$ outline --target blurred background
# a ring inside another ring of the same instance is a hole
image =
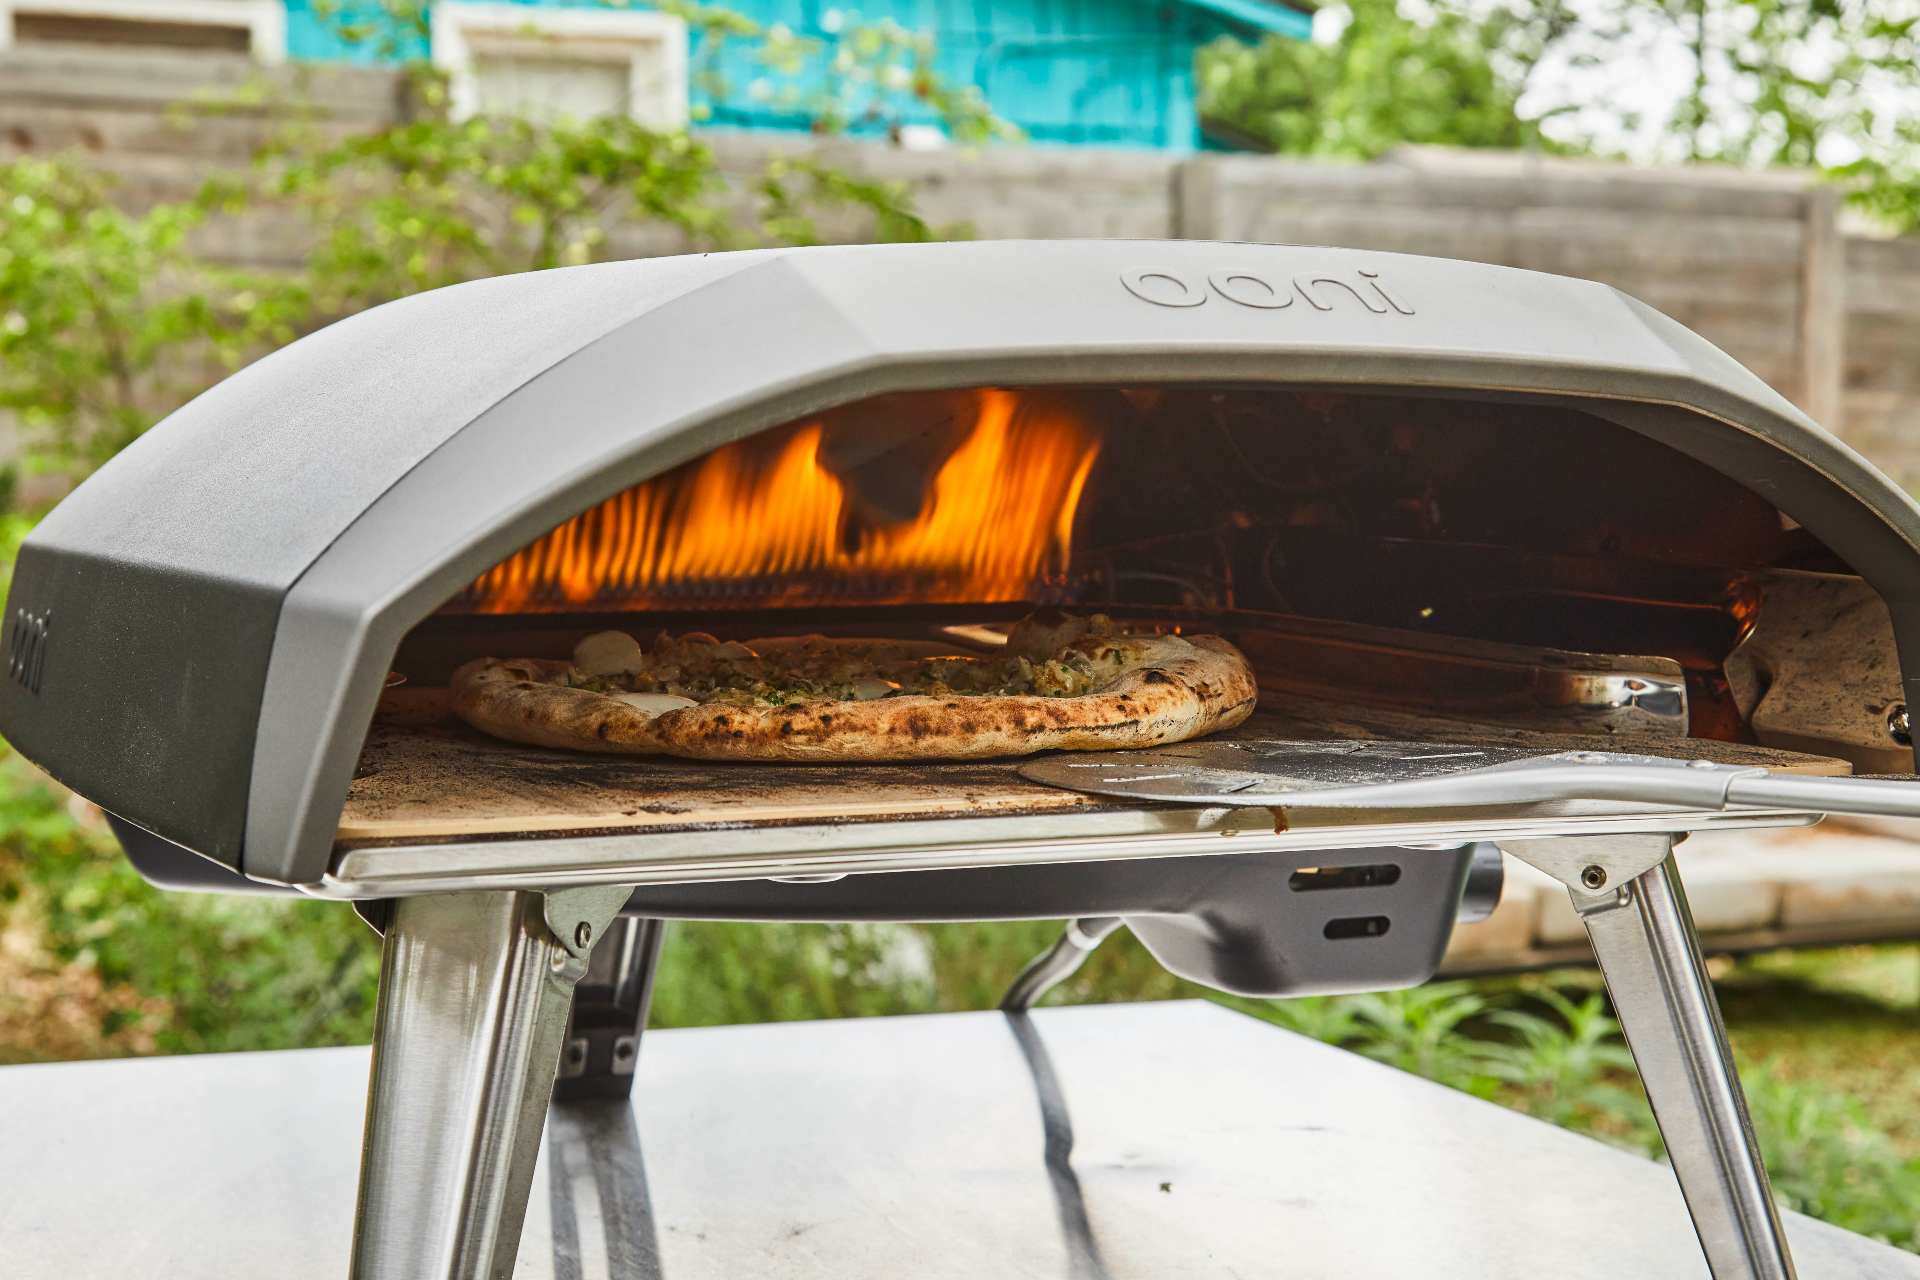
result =
[[[969,237],[1153,236],[1336,244],[1464,257],[1597,278],[1631,291],[1717,342],[1910,488],[1920,483],[1920,8],[1911,0],[1358,0],[1343,6],[1244,0],[893,0],[854,7],[807,0],[645,6],[253,0],[0,0],[0,575],[40,512],[168,411],[240,365],[332,320],[392,298],[474,277],[613,258],[766,245]],[[1829,826],[1818,832],[1695,840],[1681,854],[1777,1188],[1796,1208],[1920,1251],[1920,869],[1920,848],[1900,831]],[[353,1043],[369,1038],[378,939],[334,905],[157,894],[120,860],[96,811],[10,755],[0,757],[0,1063]],[[1264,1018],[1655,1157],[1659,1141],[1563,893],[1515,872],[1500,912],[1456,936],[1447,979],[1407,993],[1233,1005]],[[1041,922],[977,927],[672,925],[653,1020],[665,1026],[987,1008],[1059,926]],[[1054,998],[1072,1001],[1215,997],[1170,979],[1122,933]]]

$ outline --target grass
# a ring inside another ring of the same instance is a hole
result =
[[[370,1037],[378,939],[339,904],[157,893],[144,884],[119,855],[97,817],[11,756],[0,757],[0,1062],[356,1043]],[[1792,1208],[1920,1252],[1920,947],[1910,945],[1777,954],[1714,964],[1719,990],[1777,1192]],[[1402,992],[1268,1002],[1219,996],[1172,978],[1124,930],[1096,953],[1053,1000],[1079,1002],[1200,996],[1637,1152],[1657,1157],[1660,1141],[1596,975],[1586,970],[1430,985]],[[921,926],[674,924],[655,994],[654,1025],[664,1027],[991,1008],[1017,969],[1058,935],[1055,922]]]

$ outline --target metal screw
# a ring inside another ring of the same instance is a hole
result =
[[[1889,711],[1887,719],[1888,732],[1895,742],[1904,746],[1912,746],[1912,735],[1909,713],[1906,704],[1895,704]]]
[[[1598,865],[1589,865],[1582,870],[1580,877],[1582,883],[1588,890],[1597,890],[1603,888],[1607,881],[1607,872]]]
[[[576,926],[574,933],[574,939],[577,946],[583,948],[591,943],[593,936],[593,928],[589,922],[581,921]]]

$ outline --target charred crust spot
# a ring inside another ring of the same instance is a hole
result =
[[[819,715],[819,722],[822,727],[830,726],[833,719],[831,715],[825,714]]]
[[[796,701],[785,704],[781,709],[788,712],[798,711],[803,709],[803,704],[799,702]]]
[[[1142,673],[1141,680],[1143,684],[1166,685],[1175,683],[1164,671],[1157,669],[1148,669]]]
[[[596,727],[595,733],[599,739],[604,740],[609,737],[611,726],[609,722],[602,720]]]
[[[943,704],[943,708],[947,710],[959,710],[959,703],[950,701]]]
[[[515,687],[520,690],[531,690],[536,687],[535,683],[530,681],[519,681]]]
[[[782,721],[780,728],[780,733],[784,736],[791,735],[794,731],[794,726],[791,720]]]
[[[736,729],[731,732],[731,737],[735,739],[739,739],[745,736],[744,730]]]
[[[731,722],[728,716],[724,715],[714,716],[713,723],[716,728],[725,728],[729,726]]]

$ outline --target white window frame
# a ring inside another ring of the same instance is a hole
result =
[[[15,14],[27,14],[239,29],[247,31],[250,54],[258,62],[275,65],[286,60],[286,13],[283,0],[0,0],[0,50],[15,47]]]
[[[663,129],[685,128],[688,118],[687,28],[682,18],[654,11],[547,7],[538,5],[473,3],[468,0],[440,0],[431,9],[431,53],[433,63],[448,74],[451,111],[455,119],[466,119],[478,111],[478,83],[473,71],[474,54],[518,54],[595,63],[625,63],[630,85],[657,81],[661,92],[658,107],[629,95],[627,115],[640,123]]]

